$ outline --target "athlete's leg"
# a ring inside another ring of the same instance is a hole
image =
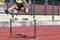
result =
[[[28,6],[24,4],[22,5],[25,7],[25,11],[28,12],[29,12]]]
[[[18,9],[18,7],[15,3],[14,5],[9,8],[10,9],[5,9],[6,14],[7,14],[14,9]]]
[[[12,7],[10,7],[8,11],[12,11],[14,9],[18,9],[18,7],[15,3]]]

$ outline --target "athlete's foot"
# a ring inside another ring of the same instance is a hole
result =
[[[26,13],[30,12],[28,11],[30,10],[26,9]]]
[[[5,8],[5,13],[8,14],[10,12],[6,9]]]

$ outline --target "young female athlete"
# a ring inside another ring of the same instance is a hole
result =
[[[5,13],[7,14],[14,9],[19,10],[25,10],[25,12],[29,12],[28,7],[28,2],[27,4],[26,0],[14,0],[17,2],[8,9],[5,9]]]

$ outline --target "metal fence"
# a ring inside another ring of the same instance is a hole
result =
[[[55,0],[52,0],[52,1],[46,1],[46,0],[43,1],[40,0],[39,2],[38,0],[28,0],[28,4],[29,4],[29,10],[31,11],[29,13],[21,12],[20,13],[15,13],[15,11],[12,11],[12,17],[14,17],[14,14],[16,14],[16,15],[18,14],[19,15],[20,14],[20,15],[33,15],[33,17],[35,17],[35,15],[52,15],[52,18],[54,20],[54,15],[60,15],[60,1],[55,1]],[[14,0],[11,0],[10,2],[7,1],[6,3],[3,1],[5,3],[6,8],[9,8],[12,5],[14,4]],[[2,10],[2,11],[0,11],[0,12],[4,12],[4,10],[5,8],[3,9],[4,6],[2,6],[2,9],[0,8],[0,10]],[[0,6],[1,7],[1,6]]]
[[[37,14],[37,15],[52,15],[52,11],[54,13],[54,15],[60,15],[60,1],[55,1],[56,0],[48,1],[46,2],[46,0],[42,1],[41,0],[39,1],[38,0],[36,1],[36,0],[33,0],[33,1],[32,0],[28,0],[29,8],[30,9],[30,12],[26,14],[34,14],[32,13],[33,9],[35,11],[35,14]],[[12,5],[12,3],[14,3],[14,1],[12,0],[11,1],[9,0],[9,1],[8,0],[5,0],[7,8],[8,6],[11,7],[8,5],[8,2],[9,4]],[[25,14],[25,13],[20,13],[20,14]],[[9,3],[9,1],[11,2]],[[34,1],[36,2],[34,3]],[[33,8],[33,7],[35,7]],[[35,10],[34,9],[35,9]]]

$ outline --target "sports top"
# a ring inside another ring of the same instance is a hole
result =
[[[16,2],[21,4],[24,3],[24,0],[16,0]]]

